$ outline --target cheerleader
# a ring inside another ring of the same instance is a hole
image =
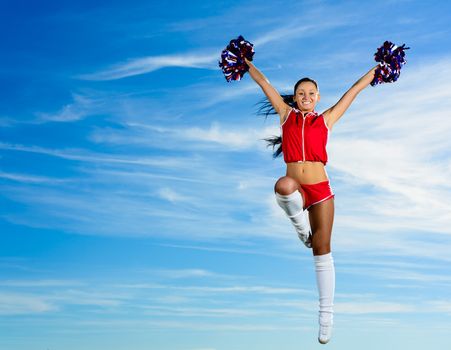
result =
[[[352,85],[336,104],[321,113],[316,112],[315,108],[320,99],[319,87],[315,80],[308,78],[302,78],[294,86],[293,95],[280,95],[277,91],[251,61],[254,53],[252,45],[241,36],[236,40],[232,40],[227,48],[222,53],[222,60],[219,64],[223,71],[227,81],[240,80],[244,73],[248,71],[253,80],[261,87],[268,101],[261,110],[266,110],[266,114],[278,114],[280,122],[281,136],[267,139],[273,146],[280,144],[273,157],[283,154],[286,165],[286,174],[275,182],[274,190],[277,203],[284,211],[292,223],[300,239],[306,247],[312,249],[319,295],[319,332],[318,339],[321,344],[327,344],[331,338],[333,322],[333,307],[335,284],[335,274],[334,263],[331,251],[331,239],[334,216],[334,196],[325,167],[328,160],[326,148],[330,133],[336,123],[344,114],[359,93],[369,85],[396,81],[399,77],[401,66],[406,63],[404,56],[405,45],[398,47],[387,41],[376,52],[375,59],[379,64],[372,68]]]

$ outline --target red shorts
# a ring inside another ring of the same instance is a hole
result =
[[[335,196],[330,185],[329,179],[325,181],[314,184],[301,184],[300,189],[304,198],[304,203],[303,210],[309,209],[313,205],[324,201],[334,197]]]

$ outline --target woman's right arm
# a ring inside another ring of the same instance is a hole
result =
[[[249,73],[255,82],[260,86],[275,110],[279,114],[280,118],[280,121],[282,124],[291,107],[285,103],[283,99],[275,88],[271,85],[266,77],[255,67],[253,63],[245,58],[245,60],[249,67]]]

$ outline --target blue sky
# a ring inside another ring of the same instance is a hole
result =
[[[255,115],[263,94],[247,74],[242,81],[227,83],[217,65],[223,47],[240,34],[255,45],[254,62],[281,93],[289,93],[297,79],[308,75],[318,81],[322,98],[317,111],[328,109],[362,75],[374,65],[373,53],[386,40],[411,47],[398,83],[366,88],[333,130],[329,138],[327,170],[336,196],[333,247],[337,275],[335,328],[330,350],[417,348],[446,346],[451,326],[451,214],[451,115],[451,37],[449,27],[451,7],[447,2],[396,1],[360,2],[311,1],[175,2],[116,1],[38,2],[2,1],[1,6],[0,109],[0,349],[180,350],[313,349],[322,347],[317,342],[317,294],[311,252],[304,248],[273,197],[273,183],[286,172],[282,159],[273,159],[262,138],[279,133],[277,121]]]

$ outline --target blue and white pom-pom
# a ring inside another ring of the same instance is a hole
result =
[[[229,44],[222,52],[221,57],[221,61],[219,61],[219,66],[222,70],[224,74],[227,81],[229,82],[232,80],[241,80],[242,76],[249,70],[249,66],[246,63],[244,59],[245,58],[251,62],[254,54],[253,44],[246,40],[240,35],[237,39],[231,40]]]
[[[379,66],[375,72],[374,78],[371,83],[372,87],[378,84],[394,82],[399,78],[401,67],[406,63],[404,50],[410,49],[405,47],[405,44],[399,47],[389,41],[385,41],[383,45],[376,50],[375,57],[376,62],[379,62]]]

